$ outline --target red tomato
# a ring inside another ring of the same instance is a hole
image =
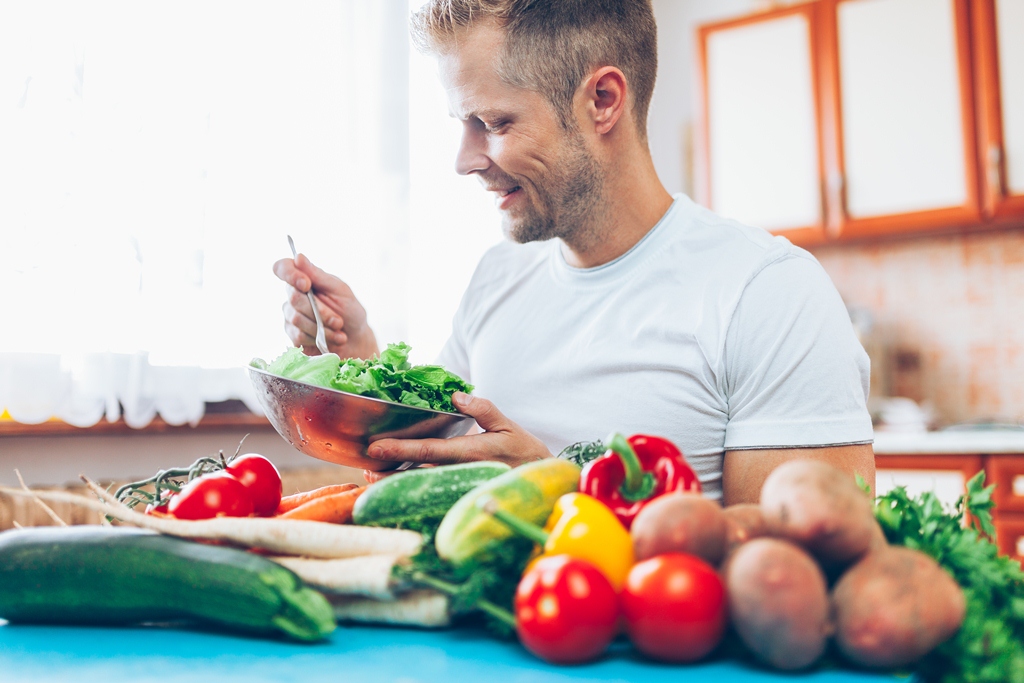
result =
[[[690,662],[698,660],[710,653],[722,639],[727,621],[726,592],[722,581],[714,568],[699,557],[681,553],[665,553],[637,563],[628,574],[621,597],[623,611],[631,641],[642,653],[657,659],[674,662]]]
[[[227,472],[215,472],[195,479],[171,499],[168,508],[170,514],[176,518],[190,520],[207,519],[219,516],[238,517],[247,517],[253,513],[253,503],[249,492],[239,480]]]
[[[271,516],[276,512],[282,496],[282,484],[280,474],[272,462],[264,456],[251,453],[236,458],[226,467],[226,471],[235,477],[247,488],[252,499],[255,514],[262,516]]]
[[[162,489],[159,504],[150,503],[146,505],[145,514],[151,514],[156,513],[165,515],[169,514],[169,503],[174,494],[170,489]]]
[[[563,664],[584,662],[599,656],[615,636],[618,618],[618,600],[615,590],[605,576],[591,564],[567,555],[552,555],[535,561],[519,583],[515,599],[515,608],[518,635],[524,646],[534,654],[550,662]]]

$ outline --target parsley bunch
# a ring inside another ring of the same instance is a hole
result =
[[[997,683],[1024,682],[1024,572],[1017,562],[998,554],[997,547],[987,538],[995,533],[991,514],[993,486],[984,487],[984,473],[980,472],[967,483],[967,493],[958,500],[954,510],[948,511],[931,491],[912,499],[901,486],[876,499],[876,516],[890,543],[919,550],[931,556],[950,572],[964,591],[967,607],[964,623],[956,635],[930,653],[918,663],[916,673],[926,680],[944,683]],[[961,523],[966,517],[968,526]]]

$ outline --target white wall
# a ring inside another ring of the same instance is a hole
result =
[[[687,159],[692,147],[691,137],[694,118],[694,76],[696,47],[695,32],[698,25],[749,13],[766,3],[756,0],[652,0],[658,31],[658,48],[659,69],[648,121],[648,135],[655,165],[662,180],[669,192],[692,192],[691,171]]]

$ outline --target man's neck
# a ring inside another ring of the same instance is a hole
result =
[[[624,254],[640,241],[660,220],[671,206],[673,199],[658,178],[649,154],[644,155],[618,166],[605,178],[602,201],[594,207],[593,222],[579,239],[562,240],[561,251],[568,265],[577,268],[592,268],[609,262]]]

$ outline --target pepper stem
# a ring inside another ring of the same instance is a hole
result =
[[[606,441],[608,448],[618,455],[623,464],[626,475],[620,490],[624,498],[631,501],[647,499],[653,490],[655,484],[653,475],[644,470],[636,453],[626,438],[621,433],[613,433]]]
[[[455,585],[422,572],[413,572],[412,579],[417,583],[431,588],[452,597],[459,595],[459,588]],[[474,606],[484,612],[504,623],[512,629],[516,629],[516,620],[511,612],[483,598],[477,598]]]
[[[543,547],[548,542],[549,534],[540,527],[528,521],[522,519],[500,508],[492,497],[484,497],[477,501],[477,506],[516,533],[533,541]]]

